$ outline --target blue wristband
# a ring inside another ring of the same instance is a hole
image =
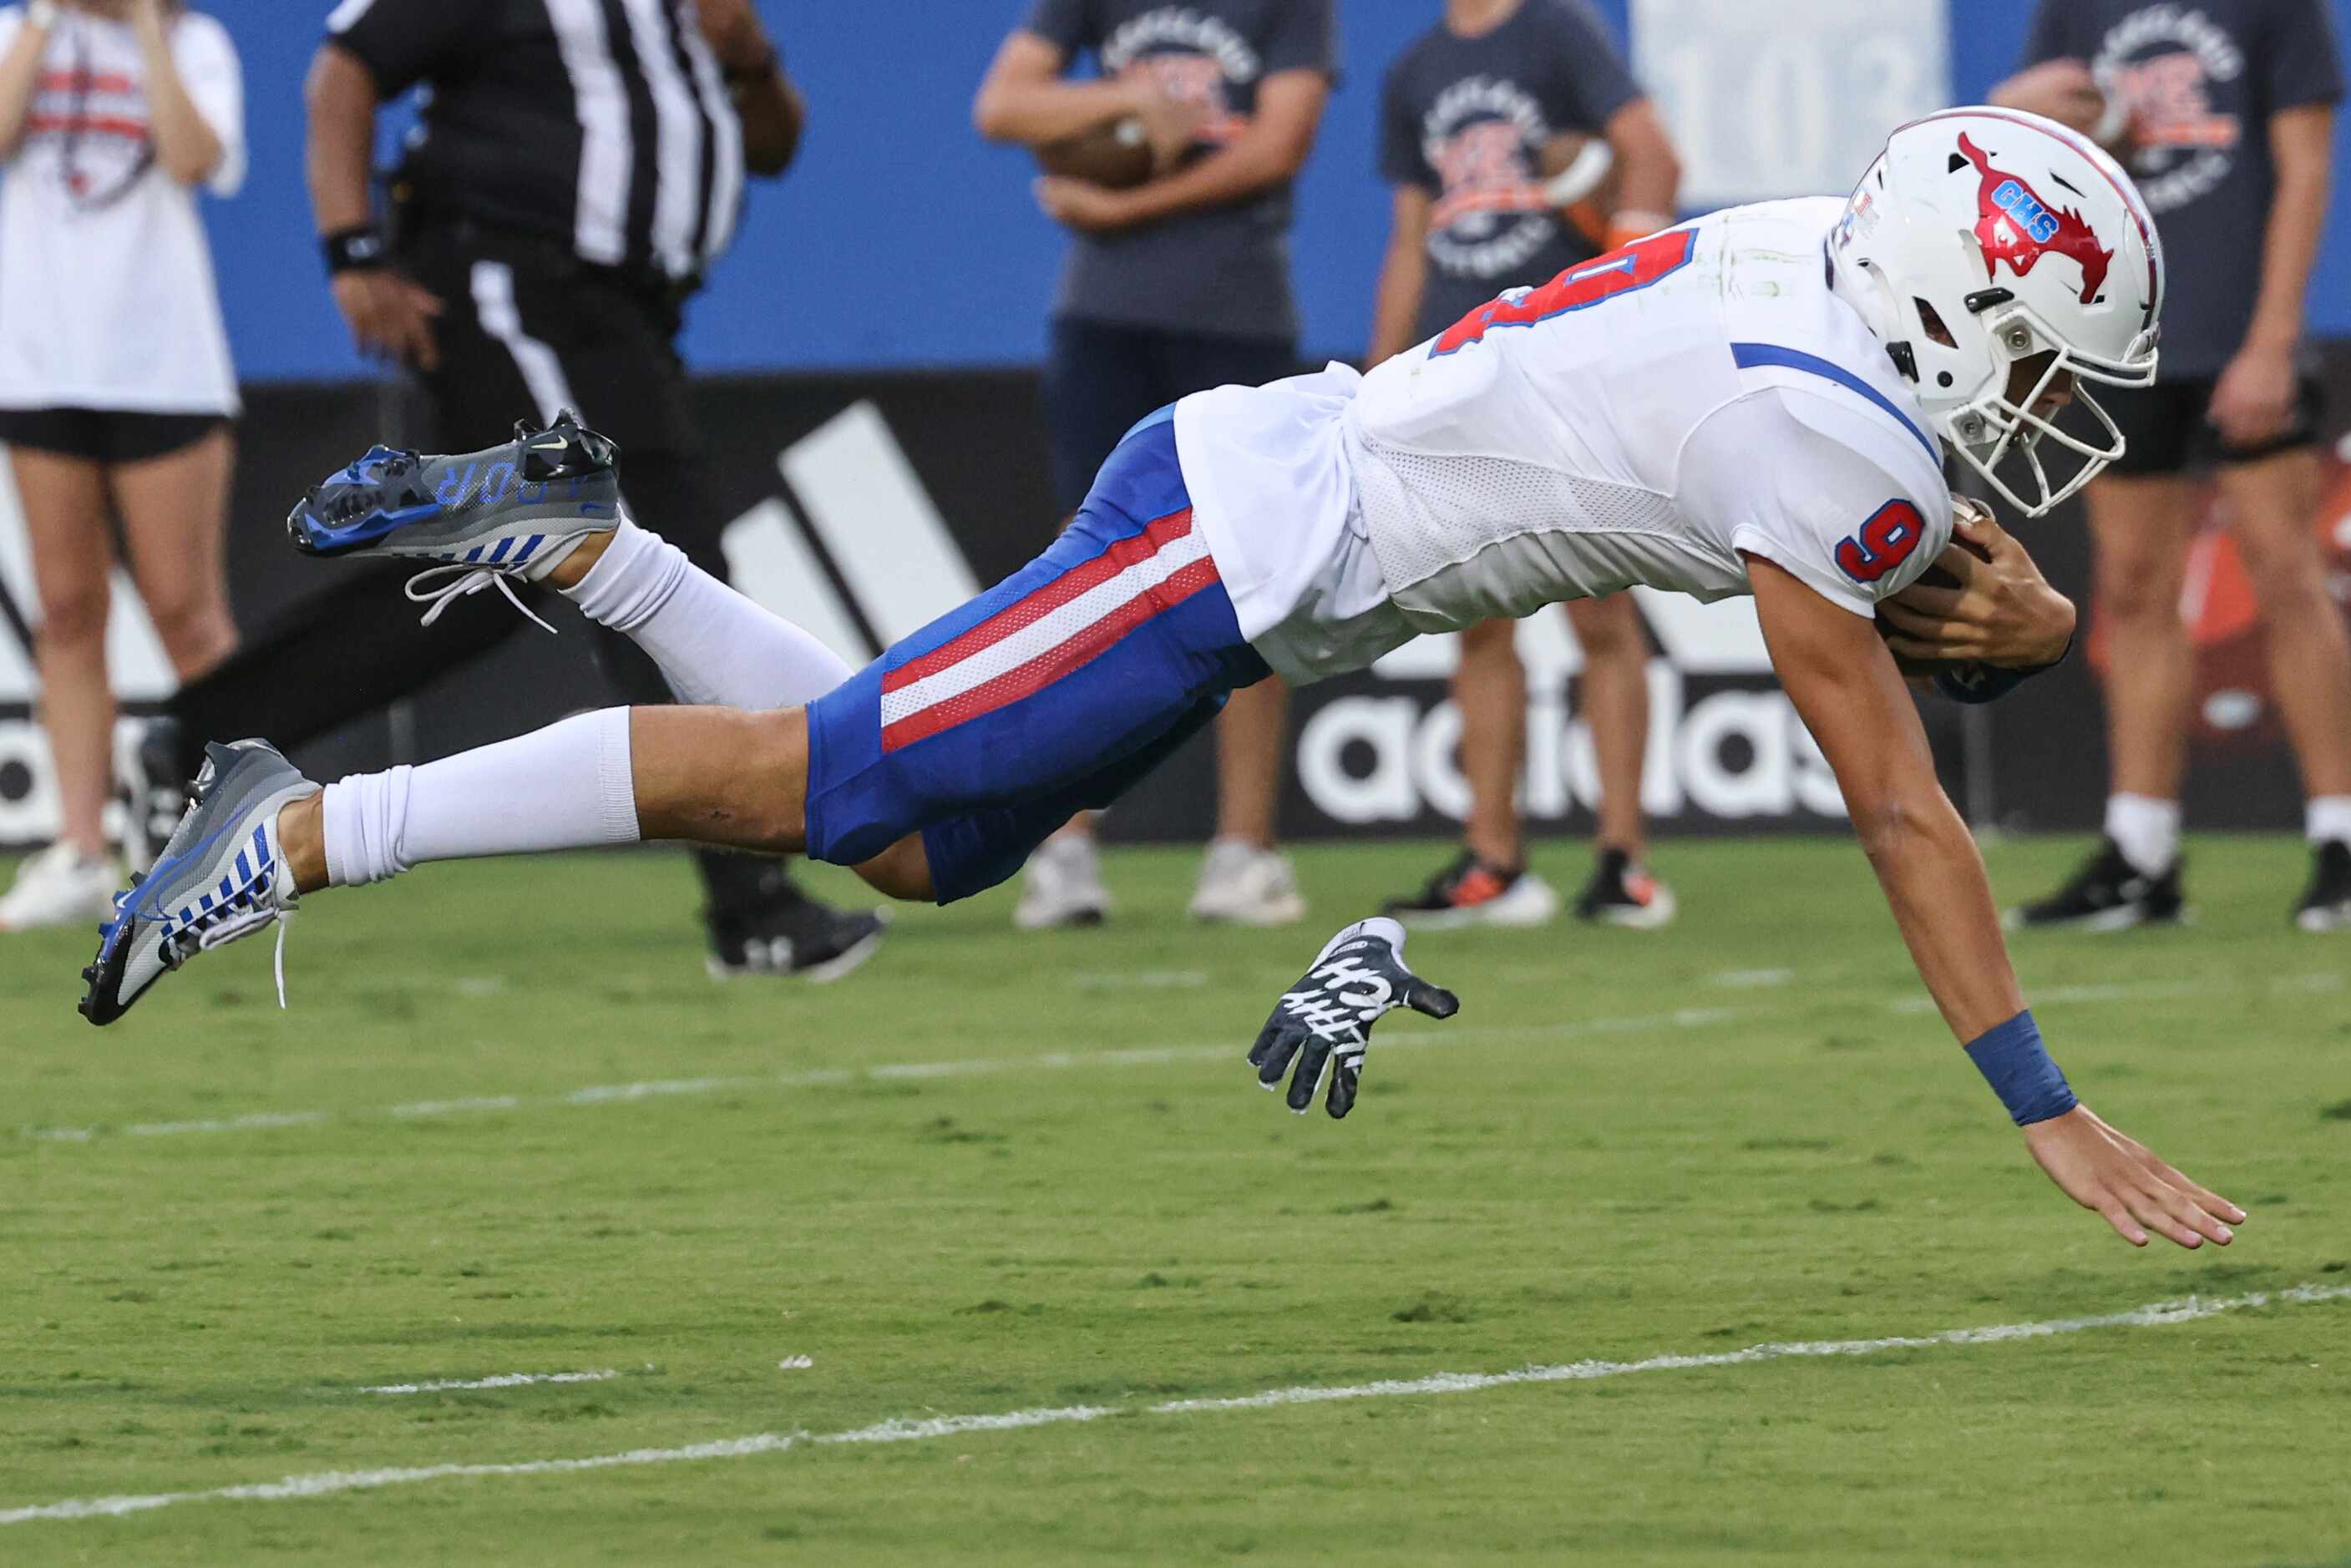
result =
[[[2020,1127],[2046,1120],[2069,1112],[2078,1102],[2060,1068],[2047,1054],[2035,1021],[2028,1009],[1969,1043],[1964,1049]]]

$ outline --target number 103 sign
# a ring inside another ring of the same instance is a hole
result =
[[[1949,105],[1946,0],[1631,0],[1635,73],[1658,103],[1685,165],[1681,203],[1687,211],[1792,195],[1845,193],[1894,126]]]

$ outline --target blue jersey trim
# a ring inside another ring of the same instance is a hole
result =
[[[1730,345],[1738,369],[1783,368],[1807,372],[1835,382],[1857,393],[1896,420],[1923,445],[1930,457],[1939,463],[1942,456],[1937,443],[1885,395],[1853,372],[1827,359],[1794,349],[1769,344],[1747,342]]]

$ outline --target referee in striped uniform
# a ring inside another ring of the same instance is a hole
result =
[[[430,398],[429,448],[464,451],[570,406],[626,451],[628,502],[706,570],[724,577],[718,516],[695,438],[684,368],[674,347],[684,304],[733,237],[747,175],[778,175],[795,152],[804,109],[747,0],[347,0],[333,12],[308,83],[309,186],[337,304],[364,351],[413,367]],[[453,616],[421,638],[409,607],[377,583],[356,583],[284,635],[253,647],[176,705],[185,736],[271,732],[264,719],[312,733],[409,691],[503,641],[513,625],[494,615]],[[772,859],[702,854],[714,972],[789,971],[831,978],[870,954],[882,929],[874,915],[837,913],[797,892]],[[371,203],[371,168],[379,106],[415,88],[427,89],[382,222]],[[670,701],[658,670],[623,638],[601,633],[599,659],[632,702]],[[289,670],[341,671],[334,683],[289,681]]]

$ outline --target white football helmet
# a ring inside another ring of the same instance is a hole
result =
[[[2047,513],[2124,452],[2122,433],[2081,381],[2141,388],[2154,381],[2165,279],[2155,221],[2129,176],[2090,140],[2052,120],[2014,109],[1970,107],[1932,115],[1897,129],[1854,192],[1829,240],[1834,286],[1883,342],[1943,441],[2028,517]],[[2069,374],[2074,399],[2103,429],[2103,445],[2080,440],[2034,409]],[[2053,487],[2038,444],[2044,437],[2081,456],[2083,467]],[[2010,397],[2013,365],[2051,349],[2053,361],[2022,400]],[[2022,494],[1995,470],[2013,456],[2030,472],[2032,494]]]

